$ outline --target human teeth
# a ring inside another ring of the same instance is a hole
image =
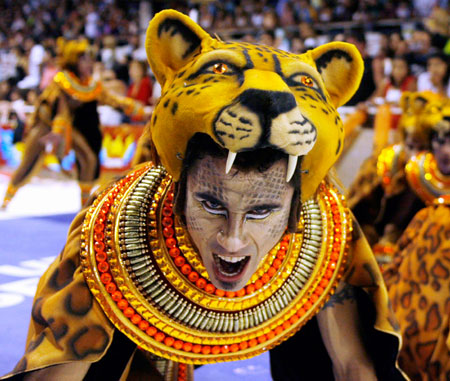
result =
[[[217,256],[224,261],[232,263],[236,263],[241,261],[246,258],[245,256],[237,257],[227,257],[220,255]]]

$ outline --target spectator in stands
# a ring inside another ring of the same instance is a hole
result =
[[[419,91],[429,90],[445,96],[450,97],[450,80],[449,57],[438,51],[436,51],[428,56],[427,63],[427,71],[419,75],[417,85]]]
[[[148,66],[146,62],[139,61],[133,60],[129,66],[129,76],[131,80],[131,83],[128,88],[127,92],[127,96],[136,100],[138,100],[145,105],[150,105],[152,96],[152,82],[150,78],[146,73]]]
[[[374,59],[367,54],[366,47],[366,42],[365,37],[363,31],[356,32],[355,32],[347,36],[346,37],[346,42],[354,44],[358,49],[362,56],[364,61],[364,66],[365,68],[362,80],[359,88],[353,97],[347,103],[347,105],[356,105],[360,103],[368,100],[373,94],[376,88],[375,81],[375,72],[380,71],[379,62],[374,62]],[[382,67],[381,68],[381,74],[379,74],[380,80],[383,76]]]

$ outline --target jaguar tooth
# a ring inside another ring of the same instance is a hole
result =
[[[291,179],[295,171],[297,165],[298,157],[299,156],[289,155],[288,165],[286,177],[286,182],[289,182]]]
[[[237,155],[237,153],[230,151],[229,151],[227,159],[225,173],[228,174],[232,167],[234,162]]]

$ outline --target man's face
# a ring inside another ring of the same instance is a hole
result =
[[[432,150],[435,157],[437,166],[440,172],[445,175],[450,175],[450,133],[446,133],[445,135],[441,136],[437,136],[432,139]]]
[[[202,258],[205,267],[213,284],[223,290],[236,291],[244,287],[256,270],[263,257],[274,247],[281,237],[287,226],[294,187],[285,182],[287,162],[283,160],[277,162],[264,173],[254,170],[247,172],[232,170],[225,175],[225,159],[207,156],[196,163],[188,174],[185,216],[189,233]]]
[[[408,161],[414,156],[418,154],[418,153],[427,149],[426,143],[418,137],[411,134],[407,134],[405,138],[404,146],[405,148],[405,160]]]

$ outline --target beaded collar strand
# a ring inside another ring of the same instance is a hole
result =
[[[316,197],[303,204],[297,233],[284,235],[280,241],[265,257],[255,273],[243,289],[233,292],[217,289],[211,282],[199,256],[193,248],[186,232],[173,213],[173,198],[172,181],[163,168],[149,165],[133,172],[97,198],[87,214],[83,225],[81,260],[86,281],[105,313],[116,327],[141,347],[159,356],[179,362],[199,364],[246,359],[268,350],[292,335],[314,316],[334,291],[343,272],[352,228],[350,216],[343,197],[330,184],[322,183]]]

